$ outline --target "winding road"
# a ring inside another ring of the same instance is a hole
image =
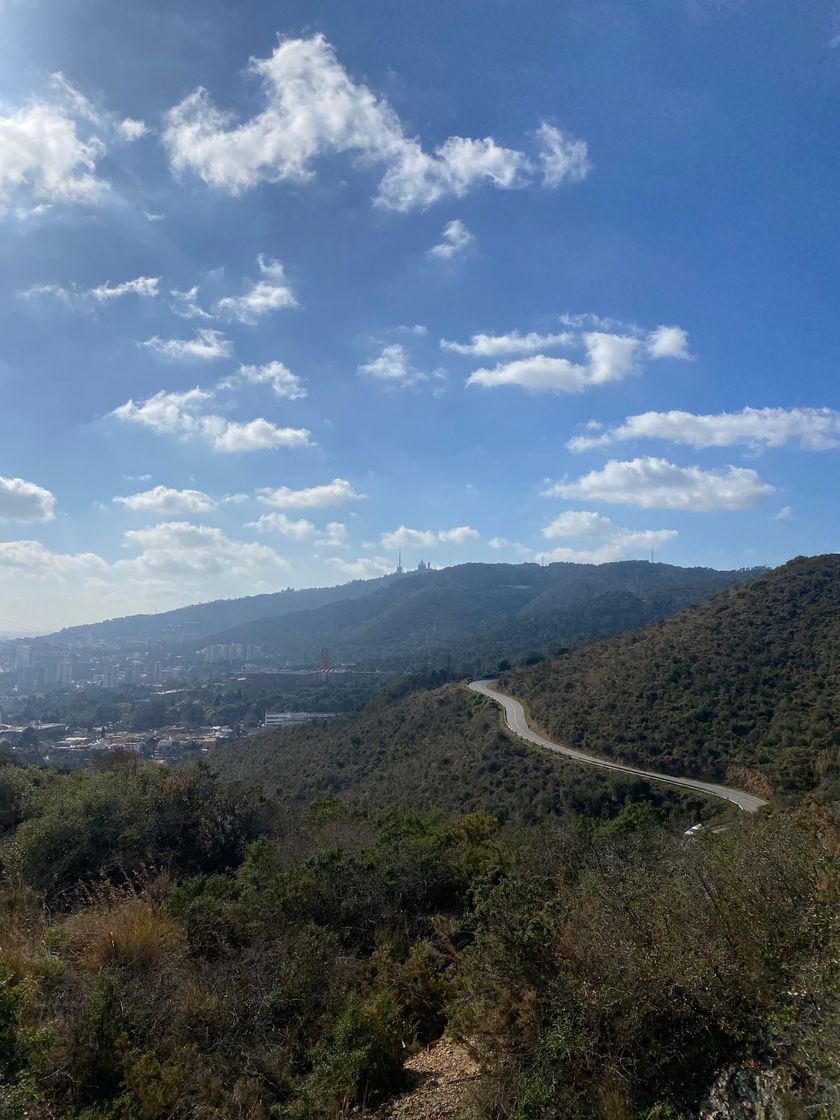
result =
[[[532,731],[527,722],[522,704],[514,698],[497,690],[492,680],[480,680],[469,683],[469,689],[492,699],[503,708],[508,728],[523,740],[569,758],[580,763],[645,779],[695,791],[731,802],[746,812],[755,812],[768,803],[764,800],[749,793],[718,784],[690,778],[683,778],[637,768],[630,765],[601,758],[556,743]]]

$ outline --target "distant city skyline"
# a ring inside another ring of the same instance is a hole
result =
[[[733,569],[839,549],[836,496],[840,431],[834,322],[840,171],[831,149],[840,84],[836,5],[681,2],[532,4],[339,6],[318,0],[231,5],[218,0],[0,3],[0,388],[4,400],[0,469],[0,635],[29,635],[100,619],[294,587],[326,586],[426,563],[646,560]]]

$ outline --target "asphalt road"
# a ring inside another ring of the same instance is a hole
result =
[[[691,778],[683,778],[641,769],[629,765],[600,758],[556,743],[532,731],[528,725],[522,704],[518,700],[495,689],[491,680],[482,680],[469,683],[469,688],[494,700],[503,708],[507,725],[517,735],[524,740],[581,763],[691,790],[729,801],[746,812],[755,812],[768,803],[757,796],[722,785]]]

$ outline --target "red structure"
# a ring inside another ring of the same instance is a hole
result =
[[[330,669],[329,651],[326,646],[322,648],[320,660],[320,671],[323,673],[327,673]]]

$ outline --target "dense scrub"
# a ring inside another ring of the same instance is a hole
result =
[[[752,1061],[793,1070],[797,1094],[813,1106],[828,1101],[837,1076],[838,820],[825,808],[741,820],[726,832],[691,841],[667,828],[651,806],[630,806],[609,823],[570,818],[539,827],[503,829],[481,812],[448,819],[405,812],[350,810],[331,798],[300,812],[222,784],[202,766],[172,774],[146,765],[120,765],[110,771],[65,775],[0,767],[2,891],[0,906],[0,1113],[14,1120],[298,1120],[346,1116],[356,1106],[375,1106],[400,1084],[404,1057],[445,1030],[461,1034],[480,1056],[486,1076],[480,1103],[485,1116],[527,1118],[672,1118],[688,1115],[719,1069]]]
[[[458,685],[429,690],[419,689],[401,698],[399,685],[369,704],[365,710],[335,719],[255,735],[214,753],[210,762],[225,777],[259,784],[285,802],[303,804],[327,794],[374,809],[393,807],[420,811],[467,812],[478,810],[489,812],[503,822],[513,818],[535,822],[573,812],[601,818],[614,817],[626,804],[643,799],[662,807],[664,812],[688,821],[719,810],[718,804],[627,777],[612,777],[529,746],[503,729],[498,706]]]
[[[798,559],[754,581],[726,591],[672,618],[538,665],[503,675],[503,686],[527,702],[533,717],[548,733],[576,746],[677,773],[724,777],[732,764],[754,771],[779,791],[800,792],[822,785],[829,797],[840,792],[840,555]],[[735,784],[750,777],[742,771],[735,774]]]

